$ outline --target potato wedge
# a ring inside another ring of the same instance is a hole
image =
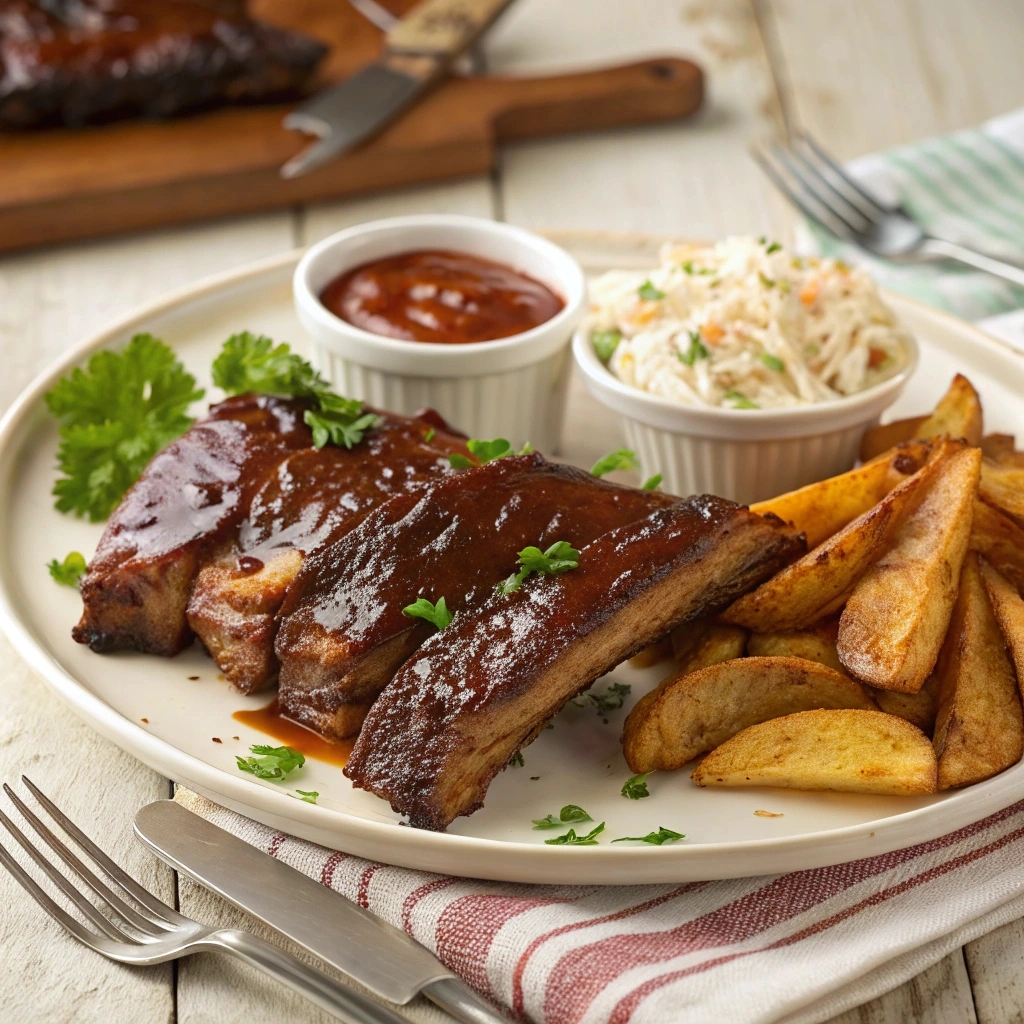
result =
[[[838,633],[838,620],[833,620],[802,631],[791,631],[757,634],[751,634],[747,643],[747,654],[756,657],[787,657],[798,658],[818,663],[839,672],[845,673],[838,656],[836,644]]]
[[[922,467],[930,452],[929,443],[917,441],[897,446],[880,458],[842,474],[750,506],[752,511],[762,515],[772,513],[804,533],[809,548],[816,547],[874,506],[897,485]]]
[[[931,415],[926,418],[915,431],[914,436],[920,438],[947,436],[954,439],[962,439],[972,446],[979,446],[983,432],[983,413],[979,396],[970,381],[961,374],[957,374],[947,391],[939,401]]]
[[[1024,468],[997,464],[985,458],[982,463],[979,495],[982,501],[998,510],[1010,518],[1019,526],[1024,528]]]
[[[937,669],[939,705],[933,741],[938,761],[938,788],[942,790],[982,781],[1017,763],[1024,754],[1024,719],[1015,674],[983,581],[977,555],[969,552],[964,560],[955,607]]]
[[[1024,696],[1024,600],[1014,586],[992,567],[983,557],[980,561],[982,578],[998,625],[1015,670],[1019,690]]]
[[[1008,517],[984,502],[976,500],[969,547],[983,556],[998,572],[1015,585],[1019,593],[1024,594],[1024,530]]]
[[[1000,465],[1007,466],[1024,467],[1024,451],[1017,450],[1015,446],[1015,439],[1013,435],[996,433],[982,437],[980,444],[984,457]]]
[[[719,663],[690,674],[680,674],[667,680],[637,703],[626,719],[623,736],[624,755],[632,772],[641,773],[657,770],[675,770],[749,726],[796,712],[818,708],[852,708],[873,709],[877,706],[863,686],[843,674],[818,663],[794,657],[747,657]]]
[[[679,668],[673,675],[686,674],[720,662],[742,657],[745,652],[748,634],[745,629],[720,623],[713,619],[700,619],[679,627],[671,634],[673,653]]]
[[[838,648],[841,662],[854,677],[881,689],[917,692],[933,670],[949,624],[970,531],[981,458],[980,449],[961,447],[945,460],[935,481],[899,530],[891,549],[871,566],[855,588],[840,617]]]
[[[917,693],[909,693],[869,688],[870,693],[883,712],[902,718],[919,728],[929,736],[933,733],[937,711],[937,681],[932,674]]]
[[[630,666],[641,669],[650,667],[672,659],[673,653],[671,638],[666,636],[629,659]]]
[[[944,446],[937,455],[865,513],[799,560],[782,570],[755,590],[734,602],[721,616],[721,620],[762,633],[799,629],[822,618],[884,553],[907,517],[914,509],[945,461],[950,458]]]
[[[885,453],[893,447],[916,437],[916,432],[929,416],[922,415],[896,421],[871,428],[864,433],[860,446],[859,455],[861,462],[866,463]]]
[[[892,795],[928,794],[936,791],[936,757],[930,741],[920,730],[902,719],[873,710],[809,710],[768,721],[745,729],[706,756],[691,775],[698,786],[769,786],[810,790],[827,790]]]

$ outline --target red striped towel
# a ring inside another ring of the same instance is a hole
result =
[[[557,1024],[664,1024],[710,1021],[815,1024],[898,986],[967,941],[1024,915],[1024,802],[946,836],[896,852],[836,866],[781,875],[678,885],[598,886],[515,885],[436,875],[367,861],[280,833],[181,789],[176,798],[192,810],[409,932],[473,987],[520,1020]]]

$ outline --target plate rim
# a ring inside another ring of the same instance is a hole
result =
[[[64,669],[19,613],[7,565],[0,572],[0,628],[20,656],[51,691],[99,733],[161,774],[276,828],[286,821],[289,833],[336,848],[354,844],[386,849],[388,862],[413,869],[451,873],[451,859],[478,861],[480,870],[458,871],[466,876],[505,881],[564,884],[578,881],[585,863],[588,882],[619,885],[628,870],[630,884],[733,877],[826,866],[932,840],[1007,808],[1024,796],[1003,773],[985,782],[984,812],[977,812],[977,786],[961,791],[938,802],[871,821],[794,836],[637,849],[610,846],[581,849],[407,829],[395,845],[395,824],[290,799],[285,791],[278,791],[206,763],[131,721]],[[0,479],[7,479],[16,468],[24,437],[38,421],[43,394],[58,376],[150,318],[297,265],[303,246],[203,278],[136,307],[85,337],[36,375],[0,419]],[[938,320],[1001,359],[1023,359],[1013,347],[956,316],[882,288],[883,297],[894,306],[914,306],[922,315]],[[556,240],[618,238],[617,233],[554,231],[544,233]],[[7,503],[0,505],[1,552],[11,534]],[[652,235],[625,233],[620,237],[645,244],[666,240]],[[756,873],[748,865],[730,869],[729,860],[758,860]]]

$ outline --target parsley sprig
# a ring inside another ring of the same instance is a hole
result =
[[[635,451],[628,449],[617,449],[598,460],[591,469],[591,474],[597,477],[601,477],[609,472],[634,469],[639,465]]]
[[[681,352],[677,353],[679,360],[687,366],[693,366],[696,361],[710,358],[710,353],[702,341],[699,331],[692,330],[688,332],[690,343],[686,352]]]
[[[108,517],[154,454],[187,430],[194,420],[188,414],[189,407],[204,394],[167,344],[149,334],[136,334],[121,352],[102,351],[92,355],[84,369],[77,368],[60,380],[44,399],[61,426],[58,462],[61,475],[53,487],[56,508],[98,522]]]
[[[600,331],[594,331],[591,335],[591,341],[598,358],[603,362],[608,363],[622,339],[622,333],[616,329]]]
[[[663,481],[663,475],[659,473],[648,478],[642,485],[643,490],[653,491],[658,489]]]
[[[318,791],[304,791],[296,789],[295,794],[289,794],[305,802],[316,805],[319,795]]]
[[[663,291],[656,287],[650,280],[646,280],[638,289],[638,295],[640,299],[647,301],[654,301],[663,299],[667,296]]]
[[[552,814],[548,814],[545,818],[532,820],[534,830],[543,830],[563,827],[567,824],[571,824],[592,821],[592,817],[580,806],[570,804],[562,807],[557,818]]]
[[[518,553],[519,569],[496,587],[498,595],[506,596],[518,590],[527,576],[534,572],[547,575],[555,575],[578,568],[580,553],[566,541],[560,541],[553,544],[544,552],[534,546],[528,546]]]
[[[628,799],[635,800],[645,798],[650,796],[647,786],[647,780],[654,771],[635,775],[626,780],[621,789],[621,795]]]
[[[660,826],[657,832],[652,831],[645,836],[639,837],[622,837],[612,840],[613,843],[627,841],[637,841],[660,846],[668,842],[674,842],[685,838],[685,835],[666,828],[664,826]]]
[[[759,405],[748,398],[741,392],[735,389],[730,389],[725,392],[724,397],[726,400],[732,402],[732,408],[736,409],[753,410],[760,409]]]
[[[586,835],[577,835],[576,831],[571,828],[564,834],[545,841],[545,845],[566,845],[581,846],[598,845],[597,836],[605,830],[605,822],[601,822]]]
[[[61,561],[54,559],[47,564],[48,571],[53,579],[59,584],[71,587],[77,587],[81,577],[85,575],[87,568],[86,560],[80,552],[72,551]]]
[[[583,707],[589,705],[593,706],[599,716],[604,716],[614,711],[622,708],[626,696],[631,694],[631,685],[614,682],[603,692],[588,691],[575,698],[573,702],[576,706]]]
[[[306,758],[300,751],[288,746],[273,747],[262,743],[250,746],[251,757],[236,756],[237,767],[242,771],[266,780],[280,781],[293,771],[303,766]]]
[[[449,462],[452,468],[460,469],[469,468],[488,463],[507,456],[518,454],[530,454],[534,450],[528,442],[517,452],[506,438],[497,438],[492,440],[474,439],[467,440],[466,447],[476,460],[476,462],[458,453],[449,455]]]
[[[410,617],[420,618],[432,623],[440,631],[447,627],[452,620],[452,614],[447,608],[445,599],[442,595],[435,604],[424,598],[420,597],[412,604],[403,608],[403,614]]]

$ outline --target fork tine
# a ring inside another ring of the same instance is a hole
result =
[[[755,148],[751,154],[772,183],[799,210],[810,220],[827,232],[850,241],[856,241],[855,233],[848,224],[831,216],[831,211],[818,201],[817,197],[810,193],[796,191],[761,150]]]
[[[28,838],[3,811],[0,811],[0,822],[38,866],[92,924],[109,938],[120,941],[137,941],[116,929],[108,919],[63,875],[35,847]]]
[[[77,939],[91,948],[97,949],[97,936],[61,908],[55,901],[51,899],[1,843],[0,846],[0,862],[12,875],[15,879],[43,909]]]
[[[128,925],[138,929],[149,935],[162,936],[168,926],[162,922],[154,922],[140,914],[99,879],[33,812],[18,796],[8,784],[4,784],[3,789],[22,815],[51,850],[101,899],[106,902],[115,914]]]
[[[107,855],[36,786],[28,777],[23,775],[22,781],[51,817],[123,891],[161,920],[169,924],[191,923],[188,919],[177,912],[140,885]]]
[[[833,159],[808,132],[801,130],[793,133],[794,137],[803,143],[832,173],[845,187],[851,193],[855,194],[863,204],[862,211],[874,219],[893,211],[881,205],[876,198],[869,193]],[[851,196],[851,201],[858,201]],[[861,208],[861,203],[856,204]]]
[[[834,217],[846,223],[854,233],[862,233],[867,231],[873,226],[873,221],[866,217],[823,178],[818,170],[795,151],[782,146],[775,145],[772,149],[775,159],[828,209]]]

